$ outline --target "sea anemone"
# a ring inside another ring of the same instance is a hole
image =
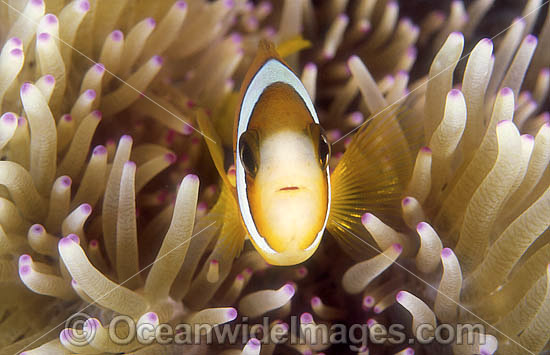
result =
[[[550,81],[550,15],[542,16],[541,0],[529,0],[516,19],[494,30],[489,39],[481,21],[497,17],[493,0],[475,0],[466,8],[461,0],[424,13],[408,4],[384,0],[247,2],[243,0],[177,1],[30,0],[1,2],[2,49],[0,53],[0,253],[0,354],[124,353],[154,354],[175,352],[265,354],[279,353],[440,354],[537,353],[549,349],[550,295],[550,169],[550,115],[547,111]],[[205,142],[214,137],[198,130],[196,116],[207,115],[219,129],[217,143],[230,145],[239,85],[261,39],[272,40],[302,80],[314,102],[333,149],[330,165],[333,169],[364,126],[380,138],[372,140],[387,152],[380,169],[399,181],[398,198],[383,209],[354,211],[348,216],[362,228],[342,231],[349,238],[360,238],[367,252],[348,255],[350,249],[327,236],[314,256],[301,266],[281,267],[268,266],[247,240],[242,250],[220,250],[221,241],[244,233],[228,190],[221,188]],[[404,325],[407,341],[336,338],[334,326],[366,326],[372,334],[396,324]],[[118,342],[133,331],[127,325],[164,331],[173,340],[148,342],[144,332]],[[422,342],[420,327],[430,336],[440,330],[457,335],[452,343]],[[223,324],[240,336],[209,341]],[[465,325],[480,326],[470,342],[456,332]],[[329,341],[319,342],[308,329],[329,329]],[[396,157],[391,147],[408,146],[407,156]],[[274,332],[282,342],[264,341],[263,335]]]

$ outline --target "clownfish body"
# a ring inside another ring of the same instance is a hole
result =
[[[223,169],[223,153],[218,145],[207,142],[216,166],[229,190],[235,198],[241,225],[256,249],[268,263],[276,265],[294,265],[306,260],[317,250],[326,228],[352,249],[361,249],[354,236],[345,235],[346,230],[353,230],[359,234],[360,216],[357,211],[364,205],[360,200],[368,197],[362,182],[368,183],[363,174],[368,172],[370,160],[362,155],[365,151],[363,144],[372,137],[363,133],[363,137],[345,155],[331,178],[329,171],[330,145],[319,122],[313,103],[300,79],[279,56],[272,43],[261,41],[258,53],[246,75],[241,87],[239,104],[233,128],[233,152],[235,168],[235,182],[230,184]],[[202,131],[214,135],[216,131],[204,115],[198,115],[198,121]],[[382,192],[380,196],[391,194],[395,201],[399,201],[397,185]],[[223,238],[222,243],[234,243],[228,238]],[[370,203],[378,203],[378,198],[371,198]],[[380,177],[380,172],[371,176],[376,179]],[[385,208],[388,201],[384,200],[381,206]],[[357,170],[352,164],[362,164]],[[338,207],[331,208],[332,203]]]
[[[297,76],[278,56],[272,46],[266,43],[263,48],[264,53],[258,57],[249,72],[242,87],[240,106],[236,117],[234,147],[236,175],[236,191],[240,214],[251,241],[263,257],[269,262],[275,264],[299,263],[311,256],[318,246],[326,226],[330,205],[330,180],[328,166],[330,148],[321,127],[311,100],[305,88]]]

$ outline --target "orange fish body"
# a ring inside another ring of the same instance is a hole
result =
[[[257,57],[247,73],[241,89],[241,98],[234,128],[234,152],[236,172],[236,191],[241,217],[250,239],[260,254],[271,264],[286,265],[299,263],[310,257],[318,246],[326,225],[330,208],[330,185],[328,167],[329,147],[306,89],[295,74],[278,55],[271,43],[262,42]]]
[[[299,78],[282,59],[270,42],[261,41],[258,52],[244,79],[240,92],[240,99],[233,126],[233,154],[235,166],[235,180],[227,178],[221,141],[214,127],[204,112],[199,110],[197,118],[201,131],[211,139],[206,140],[212,159],[223,181],[223,217],[224,225],[214,251],[215,259],[225,258],[231,261],[240,252],[246,234],[255,248],[268,263],[275,265],[295,265],[310,258],[318,247],[326,228],[350,256],[361,259],[377,250],[376,243],[366,231],[361,222],[361,216],[368,211],[390,221],[400,209],[400,203],[411,168],[409,145],[402,134],[398,120],[401,111],[387,110],[373,114],[369,125],[361,125],[331,175],[328,166],[330,148],[311,99]]]

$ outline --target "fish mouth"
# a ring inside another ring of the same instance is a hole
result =
[[[291,191],[297,190],[301,189],[297,186],[288,186],[286,187],[280,188],[279,191]]]

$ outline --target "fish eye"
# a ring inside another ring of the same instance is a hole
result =
[[[317,147],[319,160],[322,170],[326,169],[330,156],[331,148],[323,128],[319,124],[315,123],[311,123],[309,126],[309,132],[314,142],[317,142]]]
[[[244,167],[247,173],[253,177],[256,175],[258,169],[258,165],[255,153],[253,152],[258,151],[258,134],[256,130],[248,130],[242,134],[239,140],[240,151],[239,154]]]

